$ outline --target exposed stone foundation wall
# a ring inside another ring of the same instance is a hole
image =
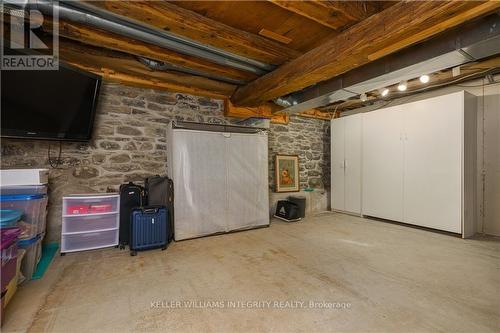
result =
[[[173,119],[211,123],[235,122],[223,117],[223,101],[148,89],[134,88],[112,84],[103,84],[94,125],[93,138],[89,143],[62,143],[61,165],[56,169],[51,168],[48,159],[49,146],[51,159],[55,163],[58,155],[59,143],[55,142],[24,140],[2,139],[1,144],[2,149],[1,168],[50,168],[49,193],[49,211],[47,233],[47,240],[58,240],[60,236],[61,222],[62,196],[77,193],[105,192],[109,189],[117,190],[120,184],[129,181],[139,182],[148,176],[156,174],[165,174],[167,162],[166,125]],[[300,158],[301,188],[309,187],[322,189],[329,186],[329,123],[321,120],[292,117],[289,126],[271,125],[269,136],[270,172],[270,189],[274,188],[274,153],[298,154]]]
[[[269,135],[269,173],[270,183],[274,190],[275,174],[275,154],[299,155],[300,185],[300,189],[312,188],[317,189],[330,188],[330,122],[311,118],[292,116],[288,125],[283,125],[271,124]]]

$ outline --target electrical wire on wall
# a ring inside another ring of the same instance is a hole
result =
[[[58,156],[55,162],[52,160],[51,155],[51,143],[49,143],[48,150],[48,161],[51,168],[56,169],[61,169],[60,166],[62,162],[61,160],[62,148],[62,141],[59,141],[59,149]]]

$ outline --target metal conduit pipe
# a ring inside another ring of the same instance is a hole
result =
[[[273,66],[266,64],[205,45],[196,42],[176,35],[147,27],[137,23],[130,19],[104,11],[92,6],[75,2],[63,3],[59,3],[48,0],[37,0],[27,4],[30,9],[36,9],[45,14],[52,15],[54,9],[58,12],[59,18],[79,23],[89,25],[104,30],[176,51],[180,53],[202,58],[215,63],[257,74],[262,75],[274,68]]]
[[[138,56],[137,59],[143,64],[149,68],[154,70],[165,71],[174,71],[194,75],[203,77],[215,80],[232,84],[241,85],[245,84],[247,82],[243,81],[224,77],[209,73],[181,66],[179,66],[165,62]]]
[[[337,101],[345,100],[372,91],[393,85],[401,81],[416,78],[423,74],[432,73],[464,64],[470,62],[500,55],[500,15],[492,14],[481,19],[458,27],[425,42],[407,48],[349,71],[336,77],[324,81],[285,96],[279,97],[273,101],[277,104],[286,108],[282,112],[293,114],[328,105]]]

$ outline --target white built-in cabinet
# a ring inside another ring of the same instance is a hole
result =
[[[360,135],[362,143],[361,166],[361,211],[362,215],[375,217],[462,234],[465,238],[474,234],[476,149],[476,104],[474,96],[462,91],[459,92],[377,110],[362,114]],[[335,203],[336,182],[333,178],[339,178],[339,172],[334,165],[339,163],[340,155],[347,156],[346,143],[337,153],[333,152],[338,145],[334,143],[336,125],[332,124],[332,209],[341,203]],[[345,194],[346,186],[345,181],[339,187]],[[343,126],[343,138],[347,137],[347,127]],[[353,116],[343,117],[344,123]]]
[[[361,143],[362,115],[358,114],[352,116],[335,119],[331,121],[331,147],[332,163],[331,168],[332,172],[331,183],[332,192],[331,199],[331,206],[333,210],[357,214],[361,214]]]

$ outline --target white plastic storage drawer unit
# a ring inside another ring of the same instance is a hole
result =
[[[63,213],[61,243],[61,254],[72,252],[95,249],[114,246],[118,246],[119,226],[119,194],[110,193],[105,194],[79,195],[68,196],[63,198]]]

